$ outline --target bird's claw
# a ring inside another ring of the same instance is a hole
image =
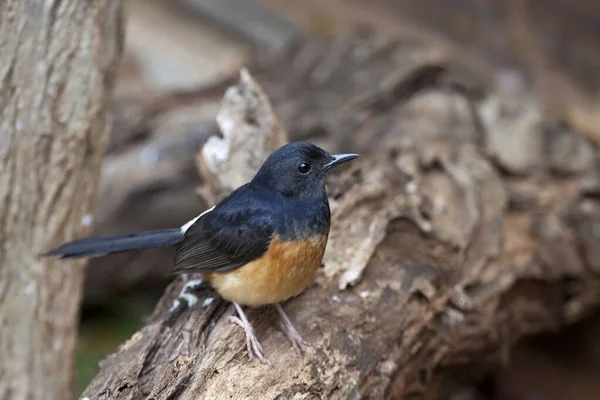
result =
[[[262,362],[270,366],[272,366],[271,362],[264,356],[262,347],[255,334],[252,326],[247,320],[242,312],[239,317],[233,316],[229,316],[228,319],[231,323],[236,324],[244,330],[246,338],[246,343],[249,359],[252,360],[254,356]],[[237,310],[239,314],[241,309],[241,308]]]
[[[282,319],[280,322],[280,328],[286,335],[291,342],[293,347],[298,354],[309,354],[313,346],[314,345],[301,337],[301,336],[293,326],[288,326]]]
[[[283,309],[280,304],[276,304],[276,309],[278,310],[280,317],[280,326],[282,330],[286,335],[291,342],[293,347],[300,355],[305,354],[309,354],[311,349],[313,345],[309,342],[302,338],[291,322],[291,321]]]

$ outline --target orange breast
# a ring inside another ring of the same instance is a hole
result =
[[[273,239],[267,251],[259,258],[235,270],[225,273],[210,273],[204,274],[215,289],[224,299],[244,305],[259,306],[281,302],[299,294],[309,285],[322,261],[327,242],[327,234],[313,239],[298,241],[281,241],[277,236]]]

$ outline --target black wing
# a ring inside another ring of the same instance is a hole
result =
[[[186,231],[184,240],[177,249],[173,274],[187,273],[226,272],[235,269],[261,256],[268,248],[273,235],[273,226],[272,211],[262,208],[222,207],[214,210],[202,216]]]

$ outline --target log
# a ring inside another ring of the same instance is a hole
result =
[[[69,399],[74,397],[73,365],[79,318],[79,307],[84,271],[84,262],[64,262],[41,258],[40,254],[57,244],[86,234],[89,228],[105,146],[108,138],[107,109],[115,81],[115,72],[123,44],[122,2],[117,0],[69,0],[45,2],[9,0],[0,5],[0,127],[0,269],[0,399]]]
[[[323,265],[315,282],[305,293],[283,305],[303,335],[315,345],[311,355],[300,357],[275,325],[276,312],[268,307],[247,313],[274,368],[248,360],[243,333],[225,319],[235,310],[208,288],[187,289],[184,285],[191,277],[178,277],[169,286],[145,326],[104,361],[83,396],[90,399],[180,399],[447,398],[457,380],[475,380],[507,361],[512,344],[528,334],[559,329],[584,317],[600,300],[600,238],[594,231],[600,222],[600,177],[598,153],[592,141],[544,113],[533,98],[497,94],[484,85],[473,91],[476,74],[467,74],[466,86],[453,72],[462,66],[445,53],[418,43],[389,42],[363,37],[334,48],[324,43],[315,53],[315,41],[284,53],[269,75],[254,74],[291,137],[299,138],[305,123],[318,123],[320,136],[314,140],[332,151],[354,150],[362,154],[360,161],[331,177],[328,190],[333,215],[331,235]],[[389,68],[390,53],[395,55],[395,68]],[[287,82],[287,91],[272,82]],[[301,67],[285,69],[287,62]]]

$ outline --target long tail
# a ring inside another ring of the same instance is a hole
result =
[[[54,256],[59,255],[63,258],[88,257],[104,255],[114,253],[158,248],[171,246],[181,242],[184,238],[184,233],[180,228],[172,229],[147,231],[131,234],[108,236],[97,236],[74,241],[63,245],[44,254],[44,256]]]

